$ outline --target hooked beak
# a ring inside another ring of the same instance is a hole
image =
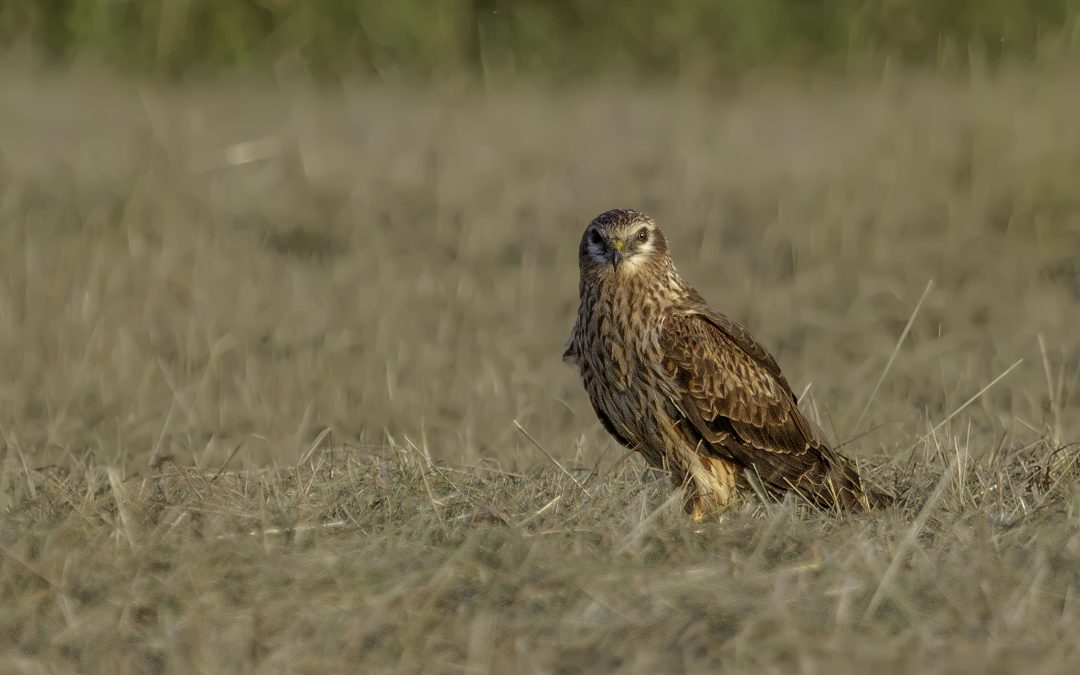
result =
[[[614,239],[611,244],[611,249],[608,257],[613,269],[617,268],[624,258],[622,251],[625,247],[625,242],[621,239]]]

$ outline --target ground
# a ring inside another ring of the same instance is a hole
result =
[[[1080,629],[1080,342],[1080,133],[1075,72],[1010,72],[957,79],[898,73],[877,81],[772,83],[707,92],[615,85],[565,90],[377,87],[278,81],[151,87],[82,69],[58,74],[11,63],[0,70],[0,597],[0,654],[5,672],[87,671],[212,672],[244,671],[575,672],[1073,672]],[[744,323],[773,351],[811,417],[897,504],[883,511],[845,518],[751,495],[718,523],[694,524],[669,489],[605,435],[560,353],[577,307],[576,245],[587,220],[612,206],[645,209],[666,229],[678,269],[714,306]]]

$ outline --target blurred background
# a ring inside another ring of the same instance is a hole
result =
[[[886,67],[911,66],[954,69],[1019,60],[1045,62],[1075,51],[1080,3],[1075,0],[909,0],[761,0],[757,2],[685,1],[669,5],[638,0],[617,3],[588,0],[314,0],[147,0],[139,3],[108,0],[12,0],[0,8],[0,41],[20,44],[59,60],[90,57],[125,70],[164,77],[298,69],[325,77],[362,77],[375,79],[532,78],[559,82],[611,75],[640,80],[674,79],[703,83],[769,68],[875,73]]]
[[[369,449],[414,444],[440,460],[518,467],[547,462],[511,424],[516,419],[556,455],[592,466],[621,455],[596,423],[575,374],[558,360],[577,305],[576,244],[590,218],[613,206],[645,209],[665,227],[681,272],[717,307],[748,325],[777,356],[811,414],[853,455],[891,455],[944,419],[971,425],[979,443],[1068,435],[1080,365],[1076,337],[1080,238],[1079,2],[1075,0],[798,0],[716,1],[284,0],[8,0],[0,9],[0,421],[7,443],[43,463],[86,457],[138,467],[163,461],[219,463],[243,440],[234,467],[293,463],[318,439]],[[967,399],[1007,371],[1009,378],[950,418]]]

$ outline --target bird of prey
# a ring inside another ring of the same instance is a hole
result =
[[[676,486],[686,487],[685,509],[697,522],[717,517],[753,475],[773,494],[794,492],[818,507],[853,512],[873,505],[884,497],[864,490],[854,467],[826,444],[818,430],[799,410],[796,397],[773,357],[738,323],[709,307],[697,291],[683,280],[673,264],[664,235],[652,219],[639,211],[619,209],[600,214],[586,228],[579,246],[580,308],[563,354],[564,361],[577,366],[594,411],[607,431],[623,446],[641,453],[651,466],[668,472]]]

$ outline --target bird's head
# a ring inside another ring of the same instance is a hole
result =
[[[600,214],[588,226],[583,235],[579,250],[580,269],[583,275],[634,274],[646,268],[665,265],[670,261],[666,240],[653,219],[643,213],[627,209],[615,209]]]

